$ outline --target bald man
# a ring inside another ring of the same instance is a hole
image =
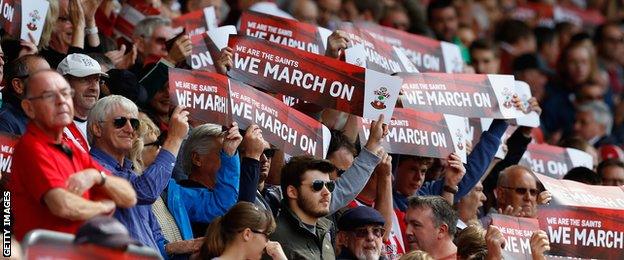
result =
[[[520,217],[537,218],[537,198],[539,194],[539,191],[537,187],[537,181],[531,170],[523,166],[515,165],[507,168],[502,171],[499,176],[496,189],[494,190],[499,211],[507,215],[511,215]]]

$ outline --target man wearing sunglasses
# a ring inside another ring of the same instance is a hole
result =
[[[176,107],[171,116],[168,135],[154,161],[139,176],[133,169],[132,162],[127,158],[132,148],[139,127],[138,108],[131,100],[119,95],[110,95],[99,100],[95,105],[89,115],[88,126],[90,143],[93,147],[90,152],[93,157],[116,176],[121,177],[129,181],[137,192],[137,206],[127,209],[117,209],[113,215],[128,228],[131,237],[145,245],[160,250],[162,255],[166,256],[164,247],[165,241],[157,220],[151,209],[152,204],[156,201],[167,186],[172,173],[174,164],[183,139],[188,134],[188,112],[183,110],[183,107]]]
[[[523,166],[515,165],[507,168],[500,173],[495,191],[494,190],[498,206],[498,213],[520,217],[535,218],[537,217],[537,198],[539,194],[539,191],[537,187],[537,181],[530,169]]]
[[[346,210],[338,220],[338,230],[337,239],[343,245],[336,259],[360,259],[375,260],[380,259],[384,251],[383,239],[385,231],[384,227],[385,221],[383,216],[376,210],[367,206],[357,206],[357,207]]]
[[[89,151],[89,146],[87,142],[87,118],[91,110],[99,99],[101,79],[101,76],[108,77],[107,73],[103,73],[101,68],[98,62],[87,55],[76,53],[69,55],[58,64],[57,71],[66,78],[74,92],[73,100],[75,113],[73,123],[68,126],[64,131],[65,136],[70,140],[82,147],[85,151]]]

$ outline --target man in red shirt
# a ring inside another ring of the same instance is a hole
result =
[[[62,139],[63,128],[72,122],[73,116],[72,89],[64,78],[56,72],[49,70],[35,72],[25,82],[25,97],[21,105],[30,122],[24,135],[15,147],[12,169],[9,182],[13,203],[14,222],[13,231],[18,240],[23,239],[24,235],[34,229],[46,229],[70,233],[74,233],[84,221],[94,216],[104,214],[112,214],[115,207],[128,208],[136,205],[136,193],[128,182],[121,178],[110,176],[85,152],[72,143]]]

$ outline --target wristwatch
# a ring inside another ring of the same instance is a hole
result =
[[[456,195],[454,194],[457,194],[458,190],[458,186],[454,186],[454,187],[448,185],[444,185],[443,187],[443,191]]]
[[[98,34],[98,28],[96,27],[93,27],[89,28],[85,28],[85,34],[87,35],[91,35]]]

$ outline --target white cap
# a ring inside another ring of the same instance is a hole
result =
[[[102,71],[101,67],[97,61],[87,55],[78,53],[76,53],[67,55],[59,64],[56,70],[62,75],[66,75],[68,74],[77,77],[86,77],[91,75],[98,74],[102,76],[108,77],[108,75]]]

